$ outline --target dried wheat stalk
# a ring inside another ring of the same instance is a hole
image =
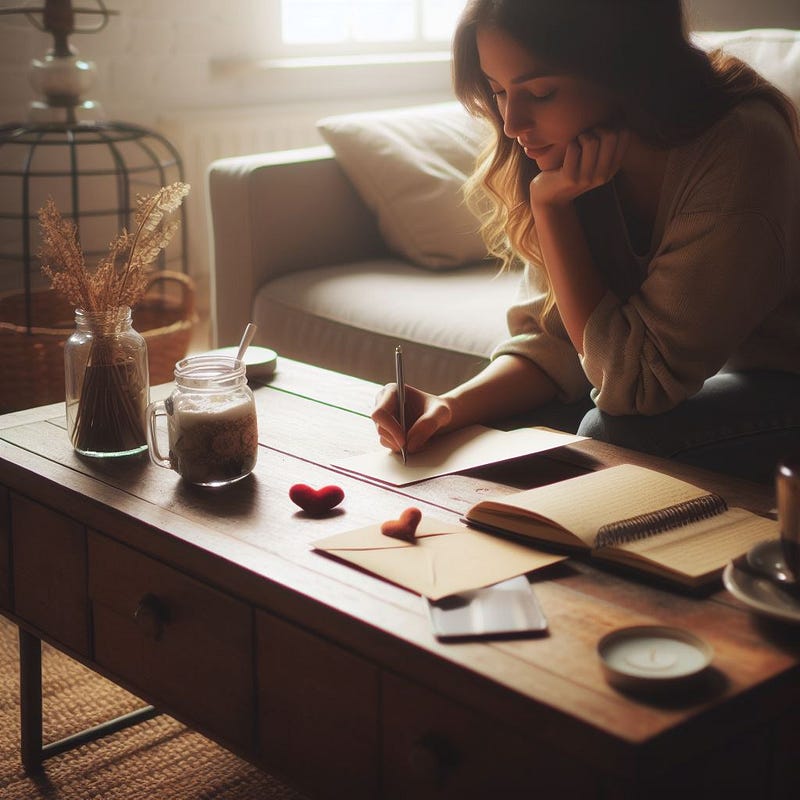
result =
[[[88,312],[101,312],[125,306],[133,307],[143,296],[147,287],[147,271],[162,249],[168,245],[179,225],[178,221],[169,218],[180,206],[190,187],[182,182],[176,182],[151,195],[138,197],[133,233],[125,229],[110,243],[108,254],[101,260],[93,273],[88,272],[80,244],[76,224],[62,218],[51,197],[39,212],[43,243],[40,253],[43,273],[50,279],[52,286],[76,307]]]
[[[72,437],[73,445],[82,452],[108,453],[129,451],[146,443],[143,417],[148,397],[135,368],[118,352],[113,336],[117,329],[120,309],[133,306],[141,300],[147,289],[148,269],[176,232],[179,222],[169,218],[180,206],[189,189],[187,184],[176,182],[151,195],[138,198],[133,233],[125,229],[109,244],[109,251],[92,273],[87,270],[76,227],[72,222],[63,219],[51,197],[39,213],[43,243],[40,253],[42,269],[54,288],[76,308],[98,320],[82,380],[82,385]]]

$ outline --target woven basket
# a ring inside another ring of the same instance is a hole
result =
[[[0,298],[0,413],[61,401],[65,399],[64,376],[64,343],[75,330],[74,309],[52,289],[31,292],[31,328],[26,325],[26,301],[24,292],[8,293]],[[192,279],[181,273],[164,270],[152,273],[149,291],[133,310],[133,326],[147,342],[151,386],[173,380],[175,363],[186,355],[197,318],[194,308],[195,288]]]

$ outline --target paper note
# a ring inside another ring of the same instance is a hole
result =
[[[391,485],[400,486],[436,477],[544,451],[579,441],[585,438],[544,428],[526,428],[504,431],[476,425],[434,438],[424,450],[408,455],[408,464],[403,464],[401,456],[382,448],[376,451],[334,462],[333,466],[378,480]]]
[[[418,528],[415,542],[411,543],[388,537],[380,533],[380,525],[373,525],[331,536],[313,543],[315,548],[357,565],[388,580],[433,600],[493,584],[563,560],[564,556],[543,552],[528,546],[452,524],[425,517]]]

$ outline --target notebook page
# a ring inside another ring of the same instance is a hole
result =
[[[626,464],[597,471],[546,486],[536,488],[503,498],[501,502],[524,509],[536,516],[549,519],[578,536],[590,548],[598,529],[605,525],[642,514],[652,512],[708,494],[706,490],[676,478],[642,467]]]
[[[721,515],[698,521],[677,529],[660,533],[648,538],[615,546],[615,549],[642,556],[659,564],[694,577],[698,577],[721,568],[731,560],[745,552],[758,542],[779,537],[779,526],[777,521],[759,516],[741,508],[733,508]]]

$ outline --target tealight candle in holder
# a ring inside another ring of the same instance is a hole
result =
[[[605,674],[611,684],[621,689],[654,689],[674,686],[696,676],[709,666],[712,656],[710,645],[684,629],[661,626],[635,626],[614,631],[603,637],[598,644],[598,651]]]

